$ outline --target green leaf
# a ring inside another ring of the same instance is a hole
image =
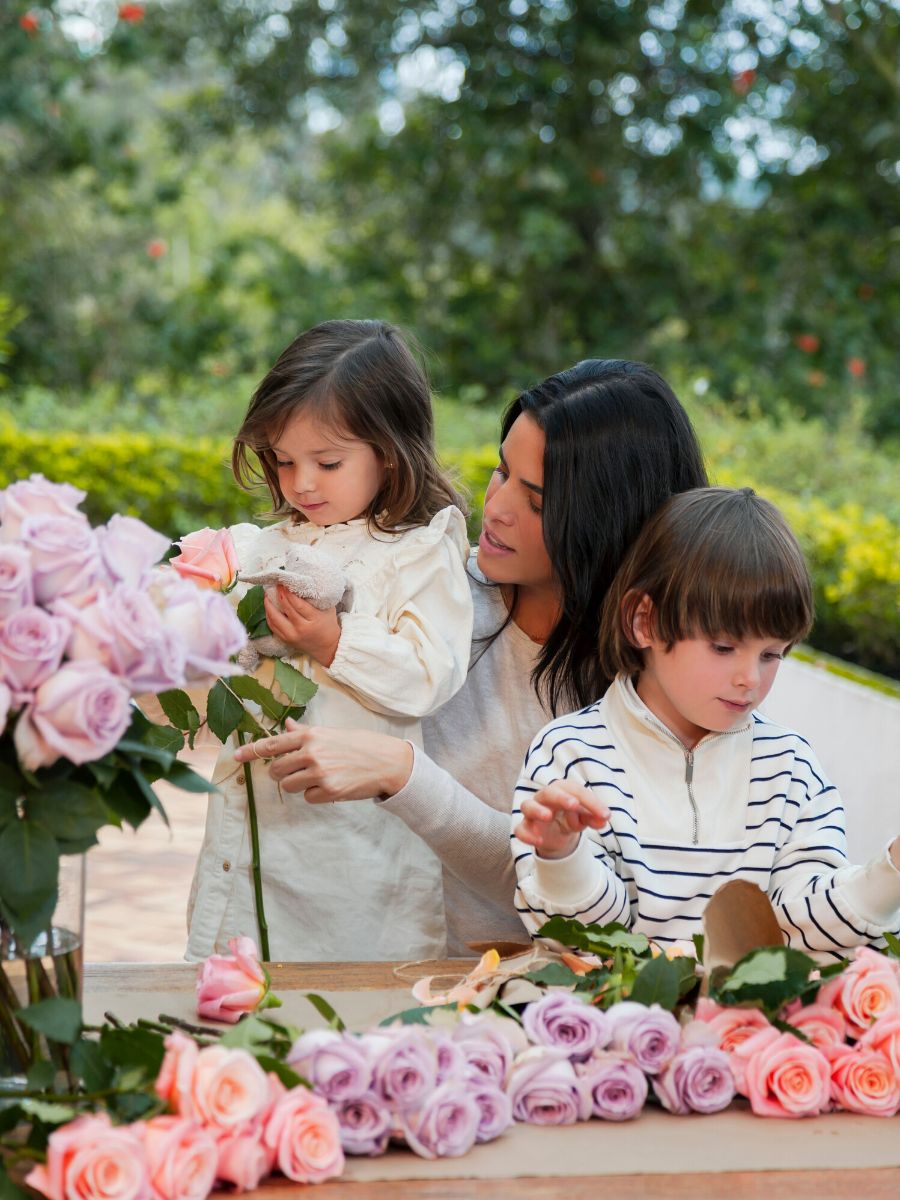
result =
[[[244,707],[240,699],[231,692],[220,678],[209,692],[207,707],[207,720],[210,728],[220,741],[225,742],[232,732],[237,728],[245,714]]]
[[[32,1193],[16,1185],[9,1177],[5,1164],[4,1159],[0,1156],[0,1200],[32,1200]]]
[[[394,1024],[409,1025],[419,1024],[424,1025],[430,1024],[429,1016],[438,1011],[458,1011],[458,1005],[454,1003],[449,1004],[414,1007],[391,1015],[379,1022],[379,1027],[386,1027]]]
[[[245,711],[243,716],[237,728],[237,732],[249,735],[254,740],[259,737],[268,736],[269,731],[264,728],[249,712]]]
[[[713,999],[725,1004],[753,1004],[761,1008],[768,1014],[775,1014],[788,1002],[818,989],[821,980],[810,980],[811,972],[819,970],[819,964],[807,955],[790,947],[769,947],[754,950],[740,960],[730,972],[711,981],[710,991]]]
[[[900,959],[900,939],[888,931],[885,931],[883,935],[885,939],[889,956]]]
[[[166,1104],[161,1098],[146,1092],[134,1091],[112,1097],[108,1103],[109,1107],[122,1123],[129,1123],[161,1113],[165,1110]]]
[[[181,689],[172,689],[158,694],[157,698],[164,713],[171,723],[179,730],[186,731],[196,727],[193,722],[199,723],[199,715],[189,695]]]
[[[275,1028],[269,1023],[251,1014],[237,1022],[234,1026],[225,1032],[220,1039],[221,1044],[234,1048],[240,1048],[245,1049],[253,1053],[256,1047],[267,1045],[278,1035]]]
[[[156,810],[162,817],[167,827],[171,828],[169,820],[161,801],[154,791],[143,770],[140,765],[134,764],[131,769],[131,777],[138,790],[142,793],[149,807]]]
[[[194,793],[213,793],[219,790],[216,785],[183,763],[176,763],[170,772],[165,775],[165,782],[182,790]]]
[[[703,963],[703,955],[705,943],[705,939],[703,933],[696,933],[692,935],[692,940],[695,950],[695,954],[697,962]]]
[[[345,1031],[346,1027],[345,1023],[330,1004],[321,996],[315,993],[310,992],[305,994],[305,998],[309,1001],[319,1014],[324,1017],[330,1027],[340,1032]]]
[[[57,897],[59,854],[56,841],[49,829],[38,821],[16,820],[0,828],[0,903],[11,925],[22,940],[29,943],[45,928],[52,914]]]
[[[644,934],[633,933],[620,924],[614,922],[604,926],[584,925],[576,920],[554,915],[538,932],[538,937],[554,939],[566,945],[585,950],[605,958],[612,957],[617,950],[627,950],[636,955],[649,955],[649,942]]]
[[[21,1107],[28,1115],[45,1124],[58,1125],[66,1123],[74,1119],[77,1114],[77,1110],[64,1104],[30,1098],[21,1101]]]
[[[25,781],[19,771],[7,764],[0,763],[0,801],[14,801],[26,790]]]
[[[274,1073],[288,1089],[298,1086],[304,1086],[311,1090],[310,1082],[295,1071],[286,1063],[281,1060],[270,1055],[256,1055],[257,1060],[264,1071]]]
[[[113,1068],[104,1056],[98,1042],[82,1037],[73,1047],[70,1056],[70,1069],[81,1080],[88,1091],[97,1091],[109,1086],[113,1077]]]
[[[28,1089],[40,1091],[50,1089],[56,1077],[57,1070],[52,1062],[45,1060],[40,1060],[32,1065],[27,1074]]]
[[[17,1018],[33,1029],[54,1041],[69,1045],[73,1044],[80,1034],[82,1023],[82,1012],[80,1003],[76,1000],[55,996],[37,1002],[17,1011]]]
[[[149,815],[151,808],[143,790],[135,783],[131,772],[120,772],[113,786],[105,793],[105,802],[110,809],[136,830]]]
[[[155,725],[147,735],[147,739],[150,744],[160,747],[171,754],[176,755],[184,748],[185,740],[184,735],[177,729],[171,726]]]
[[[674,963],[669,961],[663,953],[643,964],[637,975],[628,998],[633,1001],[649,1006],[655,1003],[668,1010],[673,1010],[678,1000],[679,993],[680,973]]]
[[[276,700],[270,689],[261,684],[256,678],[250,675],[232,677],[227,680],[228,684],[235,693],[243,699],[256,703],[266,715],[275,721],[282,721],[287,705]]]
[[[73,840],[93,837],[99,829],[108,822],[108,811],[103,799],[97,791],[71,781],[63,781],[29,794],[27,802],[29,819],[37,820],[52,830],[59,840]]]
[[[317,690],[316,684],[291,665],[280,659],[275,659],[274,679],[285,696],[287,702],[291,707],[300,706],[304,708]]]
[[[526,973],[523,978],[537,984],[541,984],[549,986],[571,986],[578,983],[581,977],[574,972],[568,967],[561,963],[549,963],[540,968]]]
[[[133,1070],[139,1082],[156,1080],[164,1055],[163,1036],[158,1032],[135,1028],[120,1029],[107,1026],[102,1030],[99,1043],[104,1058],[115,1067],[119,1078]]]
[[[157,764],[165,770],[169,768],[174,760],[175,756],[172,752],[158,745],[154,745],[147,741],[124,737],[117,743],[116,751],[123,753],[131,759],[148,760]]]
[[[271,632],[266,619],[264,603],[265,591],[262,585],[254,585],[247,592],[237,606],[237,615],[244,625],[250,638],[255,638],[263,636],[270,636]]]

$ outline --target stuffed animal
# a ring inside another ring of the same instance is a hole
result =
[[[313,546],[290,546],[281,562],[254,573],[240,573],[239,582],[251,585],[260,585],[266,588],[282,585],[295,594],[307,600],[316,608],[322,610],[333,607],[342,608],[350,601],[345,599],[348,588],[346,575],[339,565]],[[295,652],[276,637],[269,635],[251,640],[238,656],[238,663],[247,672],[255,671],[261,657],[284,657]]]

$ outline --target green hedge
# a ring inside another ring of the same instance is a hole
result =
[[[84,507],[93,522],[104,521],[114,512],[133,514],[174,538],[203,525],[217,526],[255,518],[265,507],[266,496],[252,497],[236,488],[228,467],[230,440],[127,433],[94,434],[25,432],[8,423],[0,423],[0,487],[38,471],[51,480],[72,482],[89,493]],[[718,482],[734,486],[750,484],[778,504],[791,522],[810,561],[816,591],[817,621],[810,643],[820,649],[898,678],[900,671],[900,525],[882,514],[866,512],[852,502],[830,507],[815,497],[801,497],[774,488],[741,467],[712,464],[711,475]],[[472,531],[478,526],[478,508],[497,456],[494,445],[447,453],[443,456],[473,497]]]

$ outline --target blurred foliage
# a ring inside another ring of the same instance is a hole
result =
[[[153,377],[162,395],[203,395],[198,384],[258,375],[298,330],[330,315],[382,315],[413,328],[437,356],[439,386],[488,401],[589,354],[645,358],[664,369],[702,370],[718,394],[742,411],[776,412],[787,394],[794,408],[836,426],[851,407],[879,438],[900,435],[893,355],[899,316],[900,11],[896,0],[603,0],[577,5],[568,0],[408,0],[155,0],[118,7],[112,0],[5,0],[0,9],[0,259],[4,291],[24,316],[9,333],[11,404],[26,386],[146,395],[134,381]]]

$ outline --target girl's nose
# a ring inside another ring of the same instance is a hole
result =
[[[302,465],[297,465],[295,469],[294,480],[294,487],[297,494],[303,494],[313,489],[314,485],[312,468]]]

